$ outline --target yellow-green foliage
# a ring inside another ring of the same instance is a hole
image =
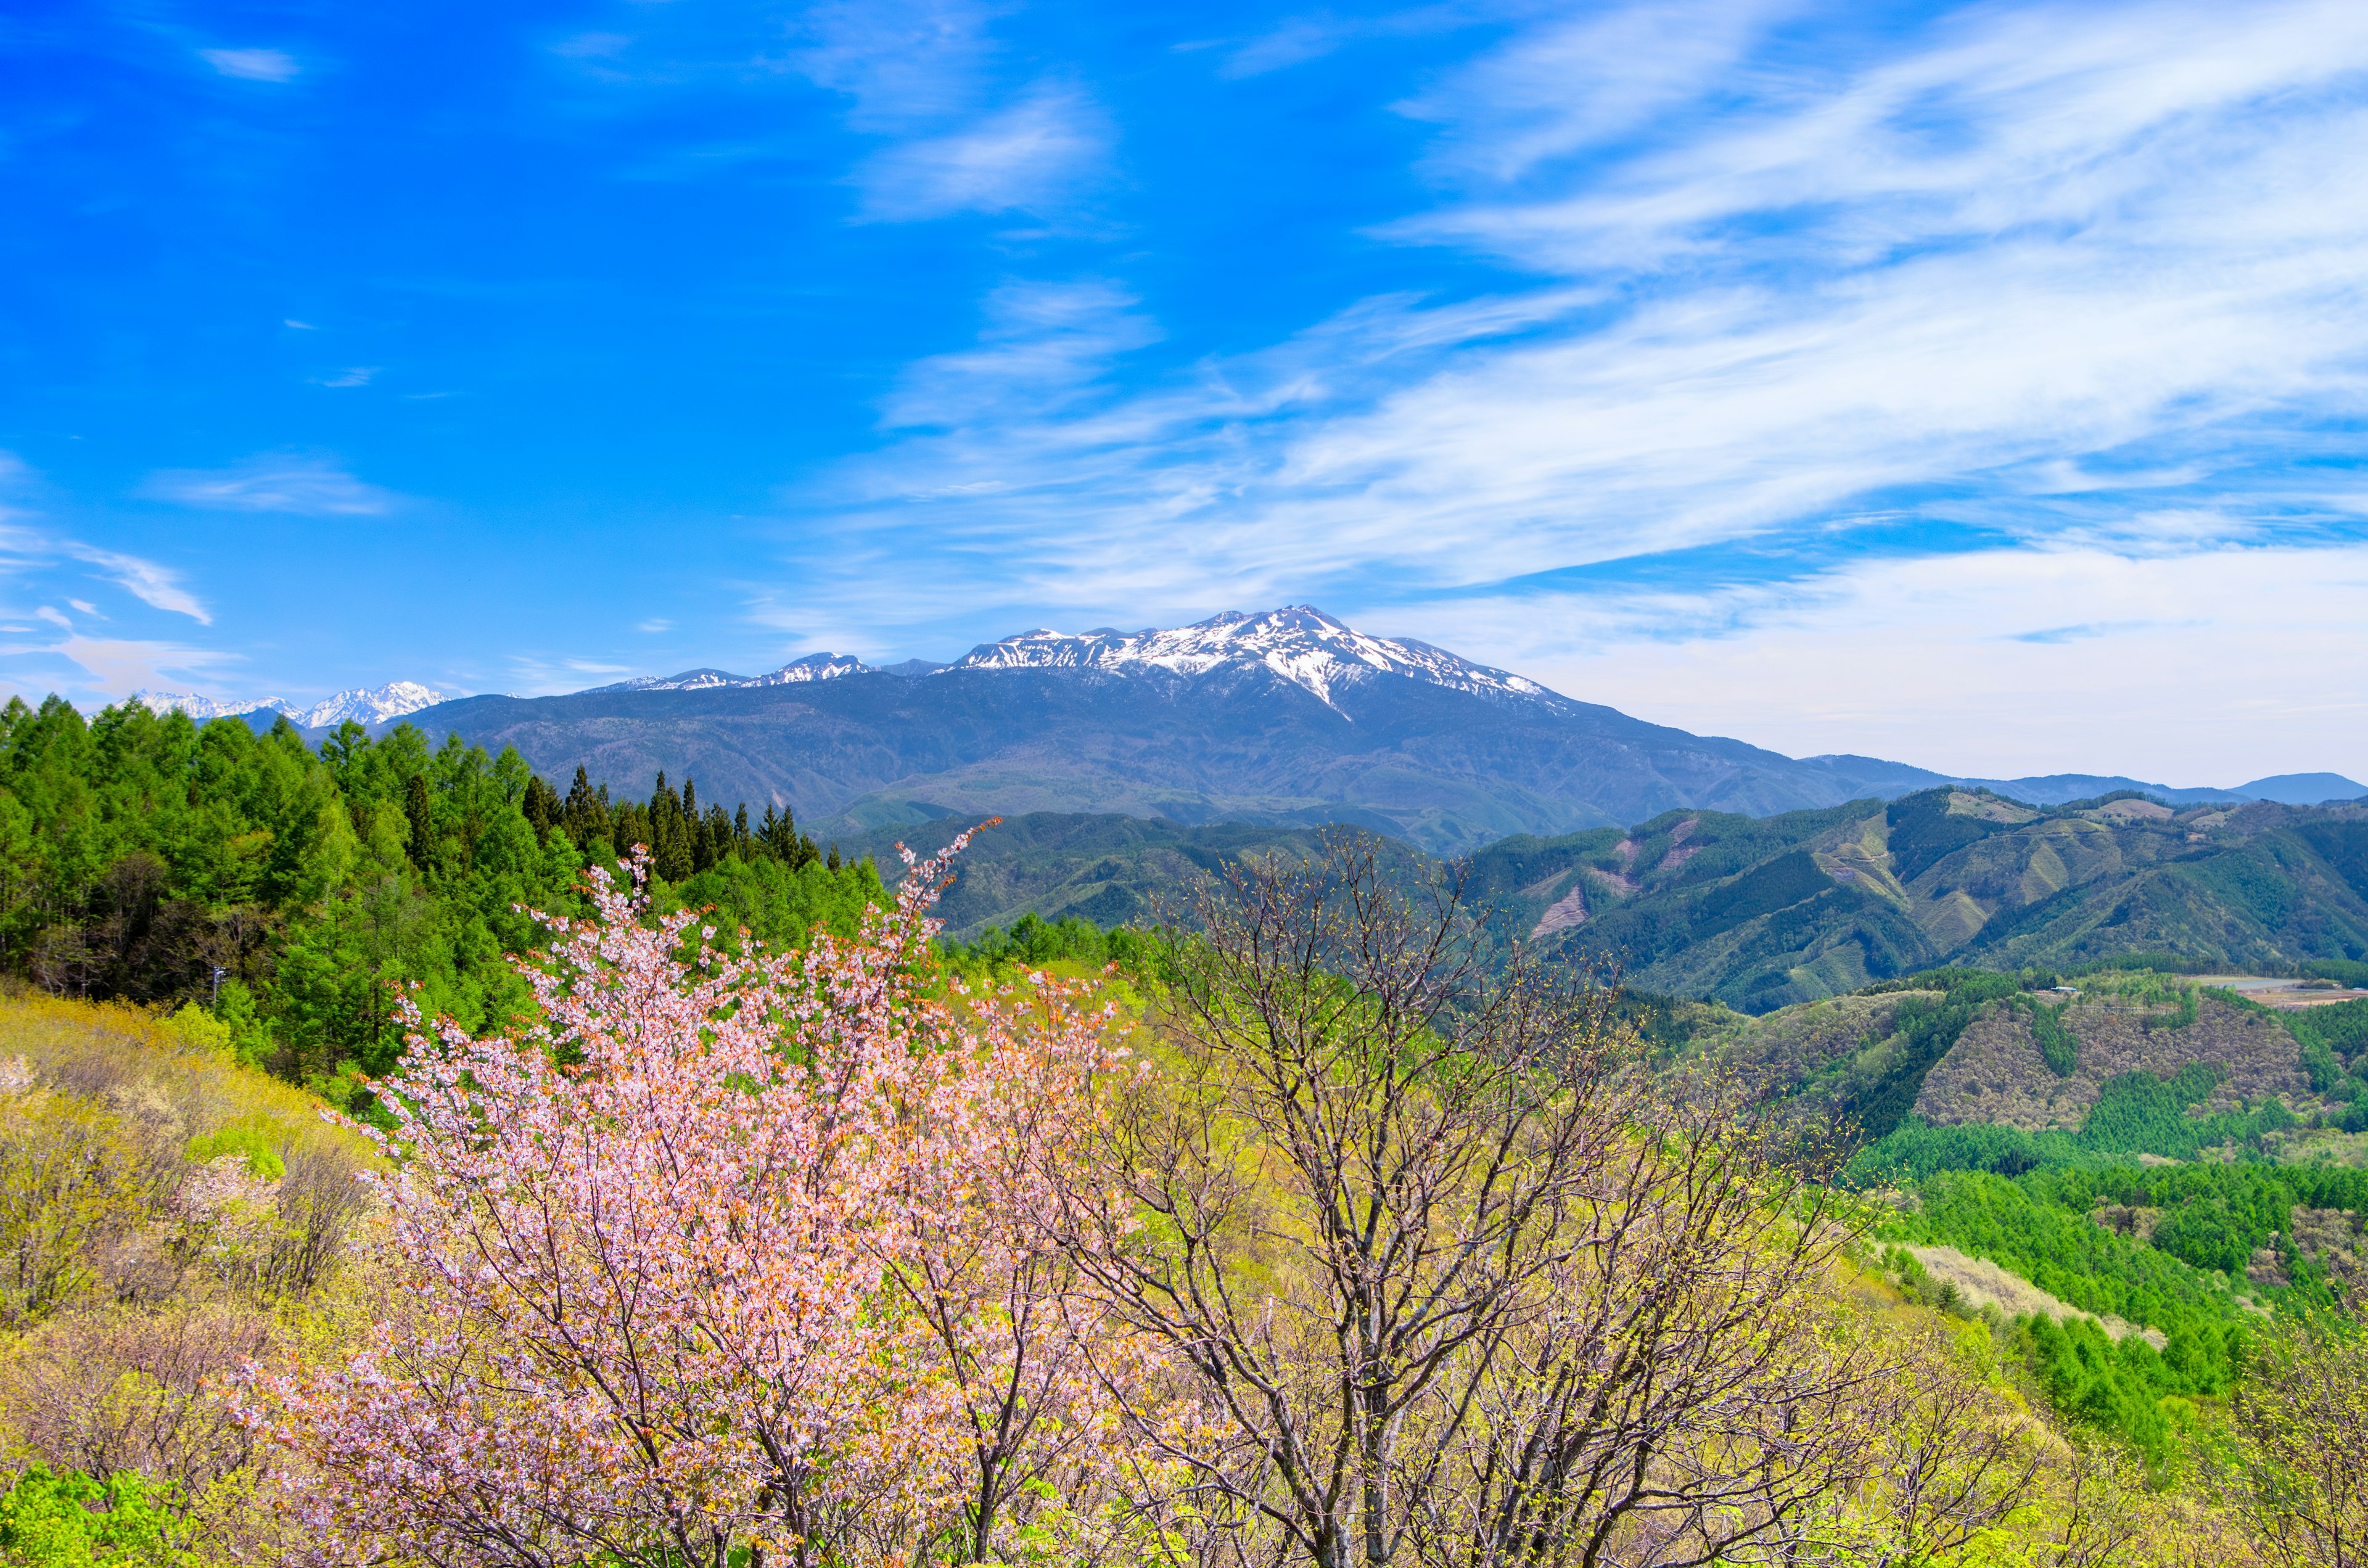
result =
[[[121,1542],[75,1538],[51,1504],[78,1487],[95,1498],[131,1497],[209,1549],[237,1555],[256,1551],[252,1513],[243,1507],[258,1454],[224,1403],[223,1380],[249,1359],[270,1363],[297,1342],[340,1335],[351,1306],[337,1270],[348,1232],[368,1219],[359,1176],[373,1157],[366,1142],[323,1119],[320,1101],[237,1060],[232,1029],[196,1008],[167,1017],[127,1005],[70,1001],[38,995],[0,996],[0,1449],[8,1470],[46,1465],[55,1477],[17,1497],[25,1529],[0,1552],[0,1565],[183,1562],[181,1554],[132,1556]]]

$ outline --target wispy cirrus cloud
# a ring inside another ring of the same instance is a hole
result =
[[[1022,210],[1047,218],[1065,209],[1103,170],[1113,136],[1109,117],[1090,97],[1071,85],[1041,83],[1011,104],[944,134],[906,140],[884,149],[861,165],[851,178],[863,193],[861,216],[871,221],[909,222],[970,211],[993,214]]]
[[[855,130],[874,134],[901,135],[923,132],[980,110],[996,50],[989,28],[999,7],[972,0],[838,0],[808,7],[795,23],[796,42],[787,57],[789,67],[816,85],[850,99],[848,119]]]
[[[1907,758],[1930,767],[2000,778],[2066,770],[2121,773],[2172,784],[2232,786],[2270,773],[2329,767],[2352,772],[2367,754],[2352,739],[2368,721],[2368,543],[2208,549],[2140,557],[2088,546],[2013,548],[1850,562],[1793,580],[1723,586],[1668,583],[1580,593],[1454,597],[1374,612],[1373,622],[1531,676],[1570,694],[1701,733],[1740,736],[1797,756],[1843,752]]]
[[[1630,559],[1679,555],[1714,575],[1721,548],[1799,546],[1793,576],[1816,575],[1872,528],[1908,557],[1969,533],[2000,542],[2184,557],[2237,545],[2340,544],[2368,531],[2368,493],[2349,456],[2368,383],[2368,13],[2334,6],[1984,6],[1878,37],[1839,7],[1621,6],[1533,23],[1404,108],[1437,130],[1423,162],[1440,195],[1376,237],[1496,258],[1537,280],[1488,297],[1372,299],[1269,347],[1156,377],[1077,374],[1076,343],[1117,366],[1147,337],[1065,328],[1035,342],[1064,372],[1045,377],[991,305],[976,354],[924,362],[886,404],[914,432],[837,475],[849,526],[917,529],[984,563],[1008,560],[1008,599],[1110,615],[1312,594],[1386,605]],[[971,390],[948,420],[915,419],[906,406],[949,364]]]
[[[209,626],[213,622],[211,612],[188,585],[181,572],[142,556],[95,545],[43,528],[38,514],[0,505],[0,574],[26,574],[54,567],[64,559],[96,568],[95,575],[120,587],[153,608],[185,616]],[[15,455],[0,450],[0,495],[25,494],[38,489],[39,477]],[[63,613],[46,605],[31,614],[71,631],[71,624]],[[66,602],[84,616],[101,617],[99,608],[88,601],[67,596]]]
[[[68,555],[98,568],[101,575],[154,608],[189,617],[204,626],[213,624],[211,612],[185,585],[179,574],[153,561],[67,540],[59,546]],[[85,613],[96,614],[89,607],[77,604]]]
[[[402,497],[360,480],[326,457],[293,453],[261,454],[229,468],[211,470],[166,470],[152,475],[139,490],[146,497],[199,509],[277,513],[317,517],[383,516],[396,509]]]
[[[278,83],[288,81],[299,74],[302,65],[293,56],[280,50],[261,48],[200,49],[198,56],[221,74],[241,80]]]

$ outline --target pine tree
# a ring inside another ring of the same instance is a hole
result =
[[[579,765],[566,801],[564,820],[566,831],[579,850],[586,849],[597,839],[610,838],[612,832],[605,783],[597,793],[589,782],[586,768]]]
[[[522,813],[535,831],[539,843],[548,844],[551,829],[562,820],[564,809],[554,789],[538,775],[529,775],[521,803]]]
[[[405,812],[410,833],[409,853],[414,863],[424,872],[430,868],[434,845],[433,815],[427,783],[424,774],[415,773],[407,779],[405,790]]]

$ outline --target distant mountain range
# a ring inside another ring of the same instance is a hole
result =
[[[1502,841],[1473,858],[1477,890],[1503,910],[1508,932],[1620,968],[1643,990],[1720,1000],[1751,1013],[1851,991],[1874,981],[1953,963],[2009,971],[2149,953],[2275,972],[2314,960],[2350,960],[2368,952],[2368,802],[2300,808],[2267,802],[2171,808],[2129,794],[2093,803],[2036,808],[1984,791],[1942,788],[1900,798],[1754,819],[1707,812],[1673,812],[1623,830]]]
[[[1909,765],[1849,755],[1801,758],[1641,721],[1418,642],[1371,636],[1304,605],[1255,614],[1226,613],[1184,628],[1073,634],[1040,629],[981,645],[949,665],[913,661],[885,669],[821,653],[753,677],[707,667],[554,697],[438,697],[414,682],[346,694],[302,713],[273,701],[245,710],[258,726],[279,713],[314,728],[351,716],[376,727],[402,718],[495,750],[509,744],[564,789],[578,767],[620,793],[646,792],[655,773],[696,780],[704,800],[788,805],[813,832],[850,836],[945,818],[1042,812],[1293,826],[1348,821],[1401,836],[1433,852],[1464,851],[1516,833],[1548,835],[1637,822],[1673,809],[1711,809],[1755,816],[1897,796],[1941,784],[1974,784],[2040,806],[2135,789],[2176,803],[2322,800],[2368,794],[2368,788],[2335,775],[2283,776],[2233,790],[2178,789],[2112,775],[1966,780]],[[199,712],[203,699],[158,695],[142,699]]]
[[[1944,787],[1899,798],[1755,818],[1704,811],[1676,811],[1626,828],[1501,839],[1471,856],[1464,871],[1476,902],[1494,911],[1501,934],[1620,971],[1645,992],[1723,1002],[1752,1014],[1851,992],[1871,983],[1953,963],[2011,971],[2157,953],[2238,971],[2283,971],[2368,954],[2368,805],[2202,804],[2173,810],[2134,796],[2040,810],[1981,791]],[[1247,853],[1312,854],[1316,834],[1303,828],[1181,824],[1108,815],[1039,813],[1016,817],[975,839],[939,909],[957,938],[1031,913],[1110,925],[1153,920],[1188,897],[1194,880]],[[841,847],[894,869],[896,840],[930,853],[965,824],[951,821],[849,838]],[[1403,846],[1401,870],[1421,871],[1429,858]]]
[[[383,724],[453,699],[452,696],[412,681],[395,681],[377,688],[343,690],[311,707],[301,709],[280,698],[271,697],[242,702],[224,702],[196,694],[136,691],[131,699],[159,713],[179,710],[199,722],[217,717],[243,717],[267,727],[283,714],[302,729],[332,729],[349,721],[368,726]]]

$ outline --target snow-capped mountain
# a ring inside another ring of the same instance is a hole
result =
[[[351,688],[302,710],[278,696],[248,700],[224,700],[193,693],[135,691],[130,698],[159,714],[178,709],[200,724],[216,717],[238,717],[258,712],[283,714],[295,723],[307,728],[332,726],[350,720],[367,725],[404,716],[450,699],[457,694],[442,693],[416,682],[396,681],[376,688]]]
[[[451,699],[455,694],[441,693],[415,681],[394,681],[376,688],[346,689],[301,712],[289,711],[292,722],[308,728],[332,726],[349,721],[367,725],[398,718]]]
[[[664,677],[646,676],[591,688],[591,692],[712,689],[728,687],[757,687],[826,680],[850,675],[871,673],[873,668],[850,656],[822,653],[803,657],[767,674],[748,677],[712,668],[700,668]]]
[[[1425,643],[1364,634],[1307,605],[1256,613],[1227,612],[1183,628],[1127,633],[1104,629],[1076,635],[1041,629],[979,646],[944,671],[1042,668],[1093,669],[1122,674],[1155,668],[1194,676],[1223,671],[1262,667],[1331,703],[1337,687],[1389,674],[1476,694],[1523,699],[1560,708],[1568,700],[1524,677],[1476,664]]]
[[[186,713],[199,725],[216,717],[232,717],[259,711],[292,714],[298,711],[293,705],[276,696],[245,701],[222,701],[195,693],[154,692],[142,690],[132,692],[130,700],[141,703],[158,715],[177,710]]]

